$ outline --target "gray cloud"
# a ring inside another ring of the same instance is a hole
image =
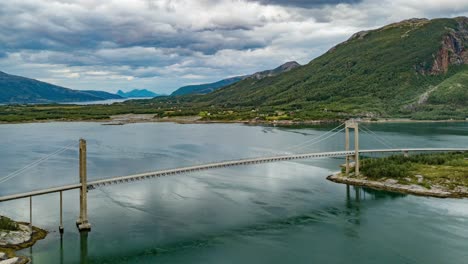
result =
[[[455,0],[426,0],[423,4],[417,0],[319,0],[315,1],[295,0],[206,0],[194,1],[172,0],[129,0],[109,1],[75,0],[2,0],[0,4],[0,70],[52,82],[73,88],[86,89],[103,89],[114,91],[120,88],[153,88],[160,92],[169,92],[180,85],[213,81],[230,76],[244,74],[275,67],[286,61],[293,60],[305,63],[324,52],[334,45],[348,38],[354,32],[413,17],[449,17],[468,14],[468,2]]]
[[[327,5],[348,4],[355,4],[360,2],[363,0],[251,0],[257,2],[258,2],[265,5],[272,5],[291,6],[305,8],[311,8],[319,6]]]

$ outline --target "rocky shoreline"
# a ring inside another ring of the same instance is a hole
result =
[[[374,189],[400,193],[407,194],[411,194],[421,196],[427,196],[441,198],[468,198],[468,188],[460,187],[462,188],[456,188],[453,190],[449,190],[441,186],[433,186],[429,189],[417,184],[400,184],[397,180],[393,179],[386,179],[383,181],[369,180],[364,177],[356,178],[348,176],[345,176],[340,173],[336,173],[327,177],[327,179],[333,182],[352,185],[357,186],[366,187]]]
[[[31,235],[29,224],[21,222],[17,222],[18,226],[18,230],[0,230],[0,264],[20,264],[29,263],[30,260],[28,258],[21,256],[16,256],[16,251],[23,249],[28,248],[34,245],[37,241],[45,238],[47,234],[47,231],[33,226],[33,232]]]

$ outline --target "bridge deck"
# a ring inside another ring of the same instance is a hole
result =
[[[205,170],[211,169],[253,164],[268,163],[272,162],[312,158],[335,157],[339,157],[356,154],[354,150],[350,151],[344,151],[326,152],[299,154],[277,156],[265,157],[227,161],[185,167],[151,172],[137,174],[110,178],[106,179],[91,181],[87,183],[88,190],[91,190],[101,186],[130,182],[159,177]],[[78,183],[69,185],[28,192],[0,197],[0,202],[41,195],[80,188],[82,185]],[[377,153],[400,152],[432,152],[463,151],[468,151],[468,148],[409,148],[405,149],[382,149],[360,150],[359,153]]]

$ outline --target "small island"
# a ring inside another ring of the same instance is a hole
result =
[[[393,155],[388,157],[378,158],[369,158],[363,157],[360,164],[360,168],[361,172],[359,176],[354,176],[354,168],[352,167],[349,175],[345,176],[344,167],[341,172],[327,177],[328,180],[339,183],[367,187],[374,189],[425,196],[429,196],[443,198],[459,198],[468,197],[468,153],[454,152],[449,153],[421,154],[411,155],[406,157],[402,155]]]
[[[20,256],[16,256],[15,251],[30,247],[34,245],[36,241],[40,240],[46,237],[47,231],[33,226],[33,231],[31,235],[29,223],[17,222],[9,218],[4,216],[0,216],[0,263],[19,264],[28,263],[30,259]]]

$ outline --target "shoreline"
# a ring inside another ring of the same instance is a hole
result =
[[[64,122],[81,122],[100,123],[103,125],[120,125],[140,123],[166,123],[189,124],[235,124],[258,125],[298,126],[299,125],[312,125],[329,124],[342,122],[345,120],[337,119],[311,120],[293,121],[295,120],[201,120],[201,118],[197,116],[188,116],[164,118],[154,118],[154,115],[150,114],[125,114],[113,116],[107,119],[58,119],[36,120],[32,120],[13,122],[0,121],[0,125],[7,124],[28,124],[41,123]],[[448,123],[463,123],[468,122],[468,120],[455,120],[451,119],[441,120],[417,120],[402,118],[386,118],[384,119],[375,120],[367,119],[360,119],[359,122],[366,123]]]
[[[327,180],[337,183],[370,188],[372,189],[392,192],[404,194],[410,194],[420,196],[442,198],[468,198],[468,190],[456,192],[454,191],[451,192],[443,189],[435,188],[428,189],[423,187],[419,185],[414,184],[410,185],[400,184],[395,181],[388,179],[384,182],[364,179],[360,179],[342,175],[340,172],[327,176]]]
[[[45,238],[49,233],[45,230],[35,226],[33,226],[33,232],[29,239],[29,240],[16,244],[12,244],[0,245],[0,253],[4,252],[7,259],[18,259],[13,263],[22,264],[29,263],[30,259],[24,256],[18,255],[16,253],[17,251],[32,247],[36,242]],[[29,223],[23,222],[18,222],[14,221],[19,225],[25,227],[29,230]],[[7,233],[9,232],[11,231],[7,231]]]

